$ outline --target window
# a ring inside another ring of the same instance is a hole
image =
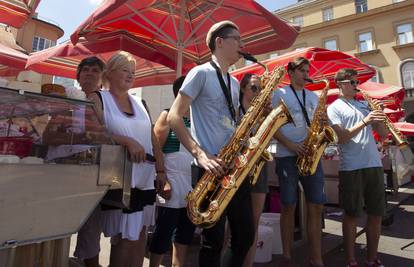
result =
[[[401,69],[401,73],[403,86],[406,90],[409,89],[413,89],[414,87],[414,60],[410,60],[412,61],[408,61],[402,64]]]
[[[368,9],[367,0],[355,0],[355,6],[357,15],[359,13],[363,13],[368,11]]]
[[[327,40],[324,40],[324,48],[331,50],[338,50],[337,45],[337,40],[335,39],[331,39]]]
[[[304,24],[303,16],[295,16],[297,17],[293,17],[292,20],[293,23],[299,26],[303,26]]]
[[[373,68],[374,68],[376,72],[375,71],[375,75],[370,78],[369,81],[379,83],[383,83],[383,76],[381,71],[379,67],[372,65],[368,65]]]
[[[397,25],[397,42],[400,46],[401,45],[409,43],[412,43],[413,41],[412,27],[411,23],[405,23],[407,24],[403,24]]]
[[[360,33],[359,36],[359,52],[363,52],[370,51],[374,49],[373,46],[372,33],[370,32],[366,32],[364,33]]]
[[[323,21],[329,21],[334,19],[333,7],[329,7],[322,10],[323,17]]]
[[[56,45],[56,41],[54,41],[40,37],[35,36],[33,39],[32,46],[32,52],[40,51]]]

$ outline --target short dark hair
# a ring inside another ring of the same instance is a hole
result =
[[[309,60],[303,57],[300,57],[296,58],[292,61],[288,63],[288,72],[290,71],[294,71],[299,68],[303,66],[304,65],[310,65],[310,64]]]
[[[92,57],[87,57],[83,59],[82,60],[79,64],[77,68],[76,78],[78,82],[79,80],[80,74],[84,66],[97,66],[100,68],[101,72],[103,72],[105,68],[105,64],[102,60],[95,56],[90,56]]]
[[[212,35],[209,43],[208,46],[212,53],[213,52],[216,50],[215,40],[217,37],[223,38],[227,36],[234,30],[239,30],[235,26],[228,24],[217,31]]]
[[[351,68],[343,68],[336,72],[334,80],[336,84],[337,83],[344,80],[348,80],[352,78],[350,77],[357,76],[358,72],[355,70]]]
[[[186,76],[182,76],[178,78],[174,81],[173,86],[173,91],[174,97],[177,97],[179,91],[183,83]]]

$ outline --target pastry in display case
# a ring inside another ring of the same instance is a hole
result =
[[[0,215],[0,251],[28,244],[40,243],[44,241],[63,238],[77,232],[104,196],[108,189],[123,189],[122,204],[127,206],[129,202],[131,164],[123,147],[114,144],[102,123],[98,119],[92,102],[57,96],[51,96],[0,87]]]

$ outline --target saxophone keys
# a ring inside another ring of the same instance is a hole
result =
[[[235,180],[233,175],[228,175],[224,177],[223,178],[221,182],[222,187],[227,190],[235,188],[236,186]]]
[[[241,168],[245,166],[248,162],[247,158],[245,154],[242,154],[237,157],[236,156],[235,163],[236,168],[240,169]]]
[[[251,137],[250,137],[247,142],[247,145],[249,149],[253,149],[257,147],[259,144],[259,138],[258,138],[255,136]]]

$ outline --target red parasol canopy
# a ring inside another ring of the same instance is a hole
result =
[[[2,65],[10,67],[13,69],[21,70],[25,69],[26,62],[28,57],[28,55],[9,47],[4,45],[0,43],[0,65]]]
[[[140,48],[134,45],[134,42],[124,36],[123,37],[115,36],[108,37],[93,41],[81,40],[77,45],[73,45],[70,41],[51,48],[34,53],[29,56],[27,63],[27,68],[41,73],[72,78],[76,78],[76,70],[78,65],[83,58],[94,55],[99,57],[105,62],[115,53],[121,50],[127,51],[133,54],[137,54]],[[171,84],[175,78],[175,71],[160,64],[135,56],[137,62],[135,74],[135,87],[153,85]],[[173,62],[166,59],[173,66]],[[149,51],[147,49],[142,51]]]
[[[340,69],[345,68],[352,68],[358,71],[358,80],[363,83],[375,75],[375,69],[363,63],[358,59],[339,51],[333,51],[321,48],[311,47],[290,52],[277,57],[276,58],[263,61],[264,64],[268,66],[269,70],[273,70],[276,66],[285,66],[286,69],[288,63],[298,57],[302,57],[307,58],[310,62],[310,78],[317,80],[324,78],[330,79],[330,88],[337,88],[333,80],[336,72]],[[263,68],[256,64],[253,64],[232,72],[232,75],[241,80],[245,73],[252,73],[260,75],[264,72]],[[307,84],[305,88],[312,90],[321,90],[325,86],[322,84]],[[290,83],[288,75],[287,74],[282,82],[282,84],[286,85]]]
[[[400,109],[404,99],[405,95],[404,88],[400,86],[391,85],[373,82],[368,81],[359,85],[358,88],[365,91],[372,98],[376,99],[381,100],[386,108],[393,110]],[[337,88],[328,90],[327,103],[329,104],[336,100],[339,95],[339,90]],[[356,97],[357,99],[361,100],[363,99],[362,95],[358,93]],[[322,91],[316,91],[316,93],[320,93]]]
[[[294,41],[298,33],[297,29],[268,11],[253,0],[168,0],[108,0],[93,13],[71,36],[72,41],[75,45],[80,36],[91,38],[107,32],[125,31],[141,40],[154,45],[160,53],[177,62],[178,76],[182,66],[203,63],[209,59],[210,52],[204,41],[209,28],[215,23],[224,20],[231,20],[239,26],[242,40],[245,44],[245,50],[253,54],[259,54],[282,49],[289,47]]]
[[[0,0],[0,22],[11,26],[16,28],[20,28],[27,19],[35,10],[39,4],[40,0]]]
[[[413,123],[405,122],[397,122],[392,124],[403,134],[407,136],[414,136],[414,125]]]

